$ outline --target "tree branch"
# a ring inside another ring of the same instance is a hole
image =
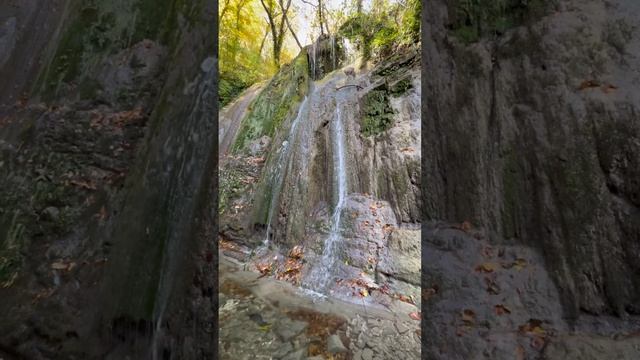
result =
[[[296,42],[300,49],[301,51],[303,48],[298,38],[292,28],[289,22],[288,17],[285,16],[284,18],[286,22],[287,26],[289,30],[293,36]]]
[[[343,88],[350,87],[355,87],[359,90],[360,90],[364,89],[360,86],[355,84],[348,84],[350,85],[346,85],[336,88],[335,90],[337,91]]]

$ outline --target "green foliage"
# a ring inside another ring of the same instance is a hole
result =
[[[187,26],[191,26],[204,1],[168,0],[137,0],[126,2],[127,10],[121,7],[126,5],[111,1],[87,0],[82,2],[72,2],[70,9],[69,22],[65,23],[63,30],[52,60],[45,72],[40,75],[36,89],[42,92],[45,98],[50,98],[56,93],[61,83],[82,83],[84,79],[105,56],[117,52],[145,39],[157,41],[170,47],[175,46],[175,40],[179,35],[178,18],[184,19]],[[81,96],[91,95],[92,90],[91,86],[81,89]]]
[[[393,122],[393,117],[394,113],[391,107],[387,90],[383,88],[370,91],[364,98],[363,114],[361,126],[361,132],[366,136],[374,136],[379,134],[390,128]]]
[[[389,92],[390,92],[392,96],[399,96],[405,93],[410,89],[413,87],[411,80],[411,78],[407,77],[400,80],[391,86],[390,87]]]
[[[226,73],[221,76],[219,83],[219,102],[221,107],[224,107],[239,95],[246,89],[252,85],[251,79],[246,79],[242,77],[235,73]]]
[[[381,2],[375,6],[373,10],[367,13],[361,12],[348,17],[339,29],[338,33],[356,43],[359,47],[365,60],[374,59],[378,60],[386,57],[393,53],[397,47],[414,43],[420,41],[420,26],[421,4],[420,0],[408,0],[406,4]]]
[[[465,43],[471,43],[486,35],[499,35],[511,28],[519,25],[525,22],[528,18],[541,16],[552,0],[456,0],[454,6],[452,30],[455,36]]]
[[[236,97],[245,89],[255,83],[266,79],[273,75],[277,70],[271,59],[263,54],[271,54],[267,49],[270,39],[265,37],[266,25],[262,15],[263,10],[258,0],[230,0],[219,2],[220,25],[219,36],[219,62],[220,76],[219,101],[223,107]],[[290,54],[286,51],[282,53],[284,62],[291,60]]]

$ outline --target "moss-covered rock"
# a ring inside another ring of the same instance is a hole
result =
[[[263,136],[272,137],[287,117],[295,116],[297,105],[307,93],[309,86],[308,63],[306,53],[302,52],[291,63],[284,66],[265,87],[252,105],[250,112],[243,121],[232,149],[233,152],[238,153],[244,151],[248,143]]]
[[[362,111],[361,132],[366,136],[374,136],[379,134],[390,128],[393,124],[394,112],[389,101],[389,92],[384,85],[367,93],[363,99],[362,104]]]

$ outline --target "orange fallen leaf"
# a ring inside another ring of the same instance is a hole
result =
[[[542,328],[542,321],[537,319],[530,319],[526,324],[519,326],[519,331],[523,333],[535,334],[536,335],[546,335],[546,331]]]
[[[495,305],[495,311],[497,315],[511,314],[511,310],[506,306],[502,304],[497,304],[499,305]]]
[[[398,300],[411,304],[414,304],[415,306],[415,303],[412,298],[401,294],[398,295]]]
[[[462,320],[465,324],[470,325],[474,324],[476,320],[476,315],[474,311],[469,309],[464,309],[462,313]]]
[[[488,262],[487,263],[483,263],[479,265],[475,268],[475,271],[479,272],[490,273],[494,272],[496,270],[497,266],[497,264]]]
[[[303,256],[303,247],[300,245],[296,245],[291,249],[289,253],[289,257],[296,259],[301,259]]]

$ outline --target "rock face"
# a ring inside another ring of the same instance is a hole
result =
[[[215,344],[199,337],[210,331],[215,320],[212,278],[199,275],[205,267],[212,273],[211,239],[215,198],[215,137],[204,134],[215,134],[216,90],[214,51],[217,45],[209,27],[216,22],[215,10],[210,2],[157,1],[136,0],[95,2],[53,1],[45,7],[35,1],[5,2],[0,6],[0,45],[3,49],[0,70],[3,79],[16,85],[0,89],[0,313],[0,358],[146,358],[155,353],[183,358],[206,358],[215,352]]]
[[[535,2],[505,10],[494,17],[479,17],[472,21],[460,18],[463,1],[432,1],[427,5],[425,29],[424,65],[431,75],[425,86],[423,128],[425,136],[423,164],[426,187],[422,195],[428,220],[442,220],[453,223],[468,222],[484,230],[489,246],[519,246],[518,252],[537,252],[559,295],[553,298],[532,295],[539,304],[561,303],[563,307],[549,312],[557,324],[565,317],[574,331],[590,333],[607,327],[581,327],[597,318],[622,317],[632,322],[639,317],[640,279],[637,275],[640,244],[639,162],[640,158],[640,123],[637,115],[640,104],[637,69],[640,64],[640,38],[634,29],[639,25],[640,5],[634,1],[567,0],[555,2]],[[545,358],[580,357],[588,353],[597,358],[611,357],[619,341],[585,350],[589,341],[577,335],[580,340],[557,339],[562,343],[570,342],[581,349],[564,353],[560,349],[569,345],[553,345],[546,350]],[[444,266],[428,269],[447,277],[462,270]],[[629,331],[630,324],[622,320],[611,320],[621,332]],[[431,238],[423,246],[423,252],[438,251]],[[473,8],[469,10],[495,15],[496,9]],[[504,29],[498,19],[508,19],[514,26]],[[427,327],[423,337],[438,331]],[[510,358],[506,353],[491,358]],[[464,345],[473,342],[462,337]]]
[[[465,45],[446,29],[455,6],[434,1],[427,22],[431,46],[425,48],[426,64],[435,77],[427,83],[425,125],[429,152],[423,160],[430,189],[424,193],[428,218],[461,222],[467,220],[488,229],[496,239],[533,246],[542,251],[561,290],[566,311],[576,316],[581,312],[597,314],[639,314],[640,278],[630,275],[638,272],[640,210],[639,196],[640,124],[637,115],[640,97],[637,91],[640,39],[631,29],[636,25],[640,7],[633,1],[594,1],[560,1],[557,7],[548,7],[546,14],[495,39],[482,38],[477,44]],[[599,16],[585,16],[595,11]]]
[[[319,276],[310,269],[320,266],[319,261],[329,261],[335,277],[345,279],[356,277],[364,270],[372,281],[389,282],[393,290],[419,298],[419,260],[418,223],[420,219],[420,89],[419,55],[415,48],[404,48],[395,56],[357,74],[348,71],[333,71],[321,80],[311,83],[310,77],[302,72],[314,74],[314,60],[301,56],[282,69],[258,94],[246,115],[234,117],[224,128],[239,128],[228,155],[221,154],[221,236],[252,249],[267,243],[287,250],[303,244],[308,263],[303,273],[313,278]],[[389,235],[398,230],[397,239],[411,232],[414,240],[412,250],[401,246],[392,250],[388,248]],[[328,260],[325,247],[334,232],[342,239]],[[412,260],[404,264],[398,259],[385,263],[385,270],[376,271],[379,262],[396,256]],[[326,52],[319,50],[317,62],[326,62]],[[223,114],[232,113],[235,105],[230,105]],[[248,101],[244,94],[237,103]],[[344,191],[344,200],[339,200],[340,191]],[[339,201],[342,210],[335,214]],[[343,65],[338,57],[335,66]],[[331,39],[320,39],[318,45]],[[340,224],[334,229],[337,216]],[[287,103],[278,103],[286,97]]]

